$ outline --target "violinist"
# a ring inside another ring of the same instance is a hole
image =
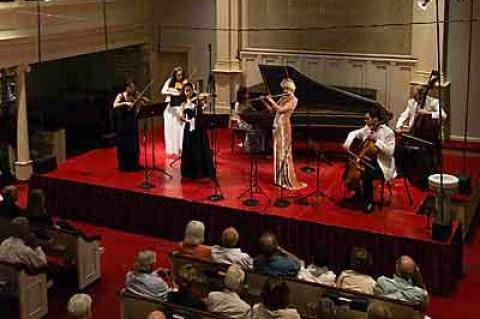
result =
[[[180,156],[182,151],[183,136],[184,128],[184,123],[178,115],[178,107],[184,102],[185,97],[182,93],[183,86],[188,82],[186,75],[182,67],[176,67],[173,69],[172,76],[165,81],[161,91],[162,95],[166,96],[165,99],[168,105],[164,112],[164,133],[166,153],[167,156]]]
[[[343,178],[347,186],[354,185],[351,190],[355,190],[355,196],[345,200],[345,203],[361,202],[366,213],[370,213],[374,210],[373,193],[373,179],[383,179],[386,181],[393,179],[396,175],[394,156],[395,144],[395,134],[384,122],[383,116],[378,112],[368,112],[366,116],[364,127],[350,132],[343,145],[344,148],[350,151],[354,144],[358,141],[360,146],[359,158],[352,159],[350,163],[355,162],[354,166],[361,165],[359,172],[359,182],[355,183],[349,180],[350,170],[356,168],[349,165],[344,174]],[[369,152],[368,156],[360,155],[368,150]],[[367,163],[362,166],[361,163]]]
[[[138,160],[139,154],[139,144],[137,111],[141,104],[148,101],[148,98],[140,95],[136,88],[136,83],[131,79],[127,79],[125,87],[125,91],[117,95],[113,104],[116,125],[117,145],[117,151],[118,169],[122,171],[134,171],[139,169],[139,164]]]
[[[412,98],[409,99],[406,107],[399,117],[396,124],[395,129],[397,133],[407,132],[408,133],[412,127],[416,117],[419,115],[430,115],[432,119],[440,119],[440,111],[439,100],[428,95],[425,97],[423,96],[427,93],[425,85],[417,85],[412,88]],[[447,116],[445,112],[442,109],[442,120],[446,120]],[[425,99],[424,105],[422,105],[424,97]]]
[[[181,156],[181,174],[183,178],[191,179],[214,178],[216,174],[211,151],[209,145],[208,135],[206,129],[203,117],[203,113],[208,104],[207,97],[203,95],[197,95],[194,91],[192,83],[186,83],[183,87],[182,91],[186,101],[178,108],[179,116],[185,124],[184,130],[183,149]]]

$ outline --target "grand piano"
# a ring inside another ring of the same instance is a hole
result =
[[[316,140],[343,140],[349,131],[364,126],[365,113],[372,110],[381,110],[387,119],[391,119],[393,115],[380,104],[375,98],[375,90],[355,88],[338,88],[320,83],[311,79],[290,66],[264,65],[258,65],[263,79],[263,84],[248,88],[251,98],[268,94],[274,95],[281,94],[282,90],[279,85],[282,79],[288,76],[296,83],[296,95],[299,101],[296,109],[292,117],[292,123],[296,137],[300,134]],[[264,110],[245,116],[246,121],[260,121],[266,125],[271,125],[273,121],[273,115]],[[262,110],[262,103],[258,101],[251,106],[258,110]]]

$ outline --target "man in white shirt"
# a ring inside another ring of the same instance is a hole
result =
[[[226,264],[230,265],[232,264],[236,264],[240,265],[243,269],[248,270],[253,268],[253,261],[251,257],[246,253],[242,252],[241,249],[236,247],[238,243],[239,238],[239,234],[237,230],[232,227],[227,227],[222,233],[222,246],[216,245],[212,247],[212,258],[214,262]]]
[[[362,177],[362,187],[355,190],[357,194],[351,199],[362,199],[365,205],[364,209],[368,213],[372,212],[374,208],[373,197],[373,179],[383,179],[387,182],[396,177],[396,172],[394,156],[395,146],[395,134],[387,125],[383,124],[383,119],[379,112],[370,112],[366,114],[366,125],[362,128],[350,132],[343,145],[345,149],[349,150],[354,139],[360,140],[363,144],[369,141],[372,142],[378,151],[375,159],[367,160],[370,165],[366,167]]]
[[[251,307],[244,301],[240,298],[237,292],[241,290],[243,284],[245,279],[245,272],[237,265],[233,265],[228,268],[224,278],[225,288],[223,291],[218,291],[210,292],[205,302],[207,308],[210,312],[222,315],[229,318],[238,319],[245,319],[250,318],[251,312]]]
[[[439,99],[427,96],[425,100],[425,105],[421,107],[422,100],[425,93],[425,86],[421,85],[415,85],[412,90],[412,98],[408,100],[407,105],[405,109],[401,114],[398,119],[396,124],[395,129],[399,133],[403,131],[409,131],[413,124],[417,115],[417,114],[424,115],[431,115],[432,119],[440,119],[440,110]],[[442,120],[446,120],[447,116],[445,112],[442,109]]]
[[[3,241],[0,246],[0,261],[11,263],[24,265],[33,268],[41,268],[47,266],[47,259],[45,254],[36,240],[34,235],[30,233],[28,219],[25,217],[17,217],[12,220],[11,225],[13,235]]]

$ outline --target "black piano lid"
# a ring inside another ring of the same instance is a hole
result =
[[[281,94],[282,92],[280,85],[281,80],[288,76],[295,82],[296,88],[295,94],[299,101],[299,105],[307,105],[312,108],[320,108],[337,112],[364,114],[372,110],[376,110],[380,108],[387,116],[387,118],[391,118],[392,114],[383,107],[379,102],[353,93],[320,83],[311,79],[290,66],[266,65],[258,65],[260,71],[267,90],[273,95]]]

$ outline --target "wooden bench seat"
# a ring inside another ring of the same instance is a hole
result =
[[[422,319],[424,316],[419,306],[396,300],[384,298],[379,296],[365,294],[343,289],[305,281],[290,277],[275,277],[280,278],[286,282],[290,289],[290,297],[291,305],[295,307],[303,318],[315,318],[319,301],[325,297],[332,299],[338,307],[342,309],[346,316],[353,319],[365,319],[368,305],[375,302],[381,302],[392,312],[393,318],[404,319]],[[182,255],[177,252],[171,252],[170,257],[174,273],[184,264],[191,264],[207,278],[207,289],[216,290],[223,288],[223,280],[219,274],[226,271],[229,265],[224,265],[211,262],[207,262]],[[254,271],[246,271],[246,293],[245,300],[252,304],[259,301],[262,288],[269,276],[253,272]]]

